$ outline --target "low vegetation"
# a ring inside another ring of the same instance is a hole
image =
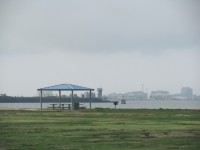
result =
[[[138,109],[126,110],[102,109],[98,109],[75,111],[42,111],[14,110],[0,110],[0,150],[56,150],[103,150],[107,150],[111,149],[116,150],[123,150],[121,149],[130,150],[136,149],[153,150],[170,149],[179,150],[200,150],[200,110],[167,110],[163,109],[153,110]]]

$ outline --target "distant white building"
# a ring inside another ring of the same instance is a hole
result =
[[[188,87],[184,87],[182,88],[181,89],[181,96],[183,97],[192,98],[193,96],[193,92],[192,88]]]
[[[107,101],[108,100],[114,101],[121,100],[124,98],[123,94],[112,93],[106,96]]]
[[[125,92],[124,97],[127,101],[128,100],[143,100],[147,99],[147,93],[145,93],[142,91],[136,91],[132,92],[126,93]]]
[[[170,98],[169,92],[167,91],[152,91],[150,95],[150,99],[162,100],[166,100]]]
[[[122,94],[113,93],[108,95],[107,98],[109,100],[113,100],[113,101],[125,99],[123,100],[142,100],[147,99],[147,93],[145,93],[141,91],[133,91],[135,92],[130,92]]]
[[[171,97],[171,99],[176,100],[187,100],[189,98],[185,97],[179,96],[173,96],[175,97]]]

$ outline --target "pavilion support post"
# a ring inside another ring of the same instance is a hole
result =
[[[40,90],[40,109],[42,112],[42,90]]]
[[[59,107],[61,110],[61,90],[59,90]]]
[[[91,89],[90,91],[90,110],[91,108]]]
[[[72,92],[71,95],[71,100],[72,106],[72,110],[74,110],[74,105],[73,94],[73,90],[70,92]]]

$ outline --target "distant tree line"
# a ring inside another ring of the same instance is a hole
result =
[[[1,95],[0,98],[0,103],[38,103],[40,102],[40,98],[38,97],[14,97]],[[44,97],[42,98],[42,102],[51,103],[51,102],[54,103],[59,102],[59,97],[52,96],[50,97]],[[88,102],[91,100],[88,98],[74,98],[74,101],[77,102]],[[71,102],[71,98],[68,97],[68,98],[65,97],[64,99],[62,96],[61,101],[62,102]],[[92,102],[105,102],[100,99],[96,98],[92,98]]]

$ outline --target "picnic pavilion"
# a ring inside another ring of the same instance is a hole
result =
[[[72,109],[74,109],[74,91],[89,91],[90,95],[89,93],[90,97],[90,110],[91,108],[91,91],[94,91],[94,89],[90,88],[77,85],[69,84],[58,84],[60,85],[56,85],[42,88],[37,89],[39,92],[40,90],[40,104],[41,104],[40,108],[42,111],[42,92],[45,91],[58,91],[59,93],[59,106],[61,109],[61,91],[71,91],[71,97]]]

